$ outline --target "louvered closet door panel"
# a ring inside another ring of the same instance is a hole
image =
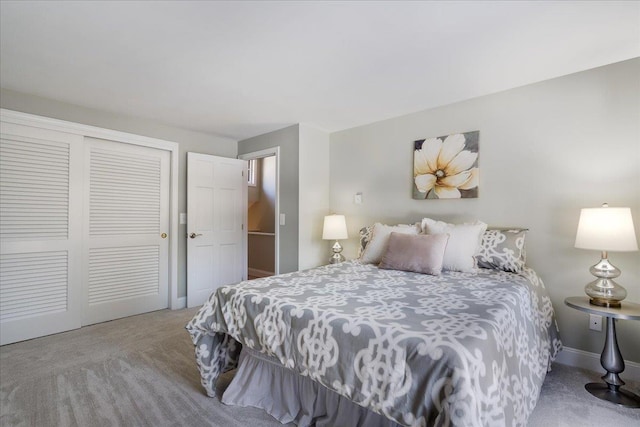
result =
[[[164,308],[168,307],[168,236],[162,237],[169,229],[169,153],[165,151],[115,142],[86,138],[85,163],[89,166],[85,172],[86,181],[85,206],[85,230],[88,247],[85,253],[85,290],[83,324],[85,325]]]
[[[81,232],[82,190],[82,137],[75,135],[1,122],[0,142],[0,343],[5,344],[80,327]]]

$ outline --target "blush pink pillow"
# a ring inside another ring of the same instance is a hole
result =
[[[445,251],[449,237],[448,234],[422,235],[414,235],[392,232],[389,237],[387,246],[378,268],[407,271],[433,275],[439,275],[442,270]]]

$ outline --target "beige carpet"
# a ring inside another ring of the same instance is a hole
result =
[[[164,310],[88,327],[65,333],[0,347],[0,426],[7,426],[244,426],[257,427],[282,425],[260,410],[225,406],[216,399],[206,397],[200,385],[191,342],[184,326],[196,310]],[[622,408],[591,397],[584,389],[584,383],[598,380],[598,374],[558,365],[545,381],[540,401],[531,419],[530,427],[573,426],[623,426],[640,425],[640,410]],[[219,385],[222,390],[232,375],[227,373]],[[640,384],[629,384],[636,393],[640,392]]]

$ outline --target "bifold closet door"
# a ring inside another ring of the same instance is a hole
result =
[[[82,325],[86,325],[168,307],[169,221],[170,152],[163,150],[90,138],[85,138],[85,170],[84,225],[85,241],[83,282],[84,300]]]
[[[0,128],[0,345],[68,330],[80,327],[82,256],[82,136],[2,122]]]

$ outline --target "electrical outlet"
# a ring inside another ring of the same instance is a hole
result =
[[[598,315],[590,314],[589,323],[589,328],[592,330],[598,331],[602,331],[602,316]]]

